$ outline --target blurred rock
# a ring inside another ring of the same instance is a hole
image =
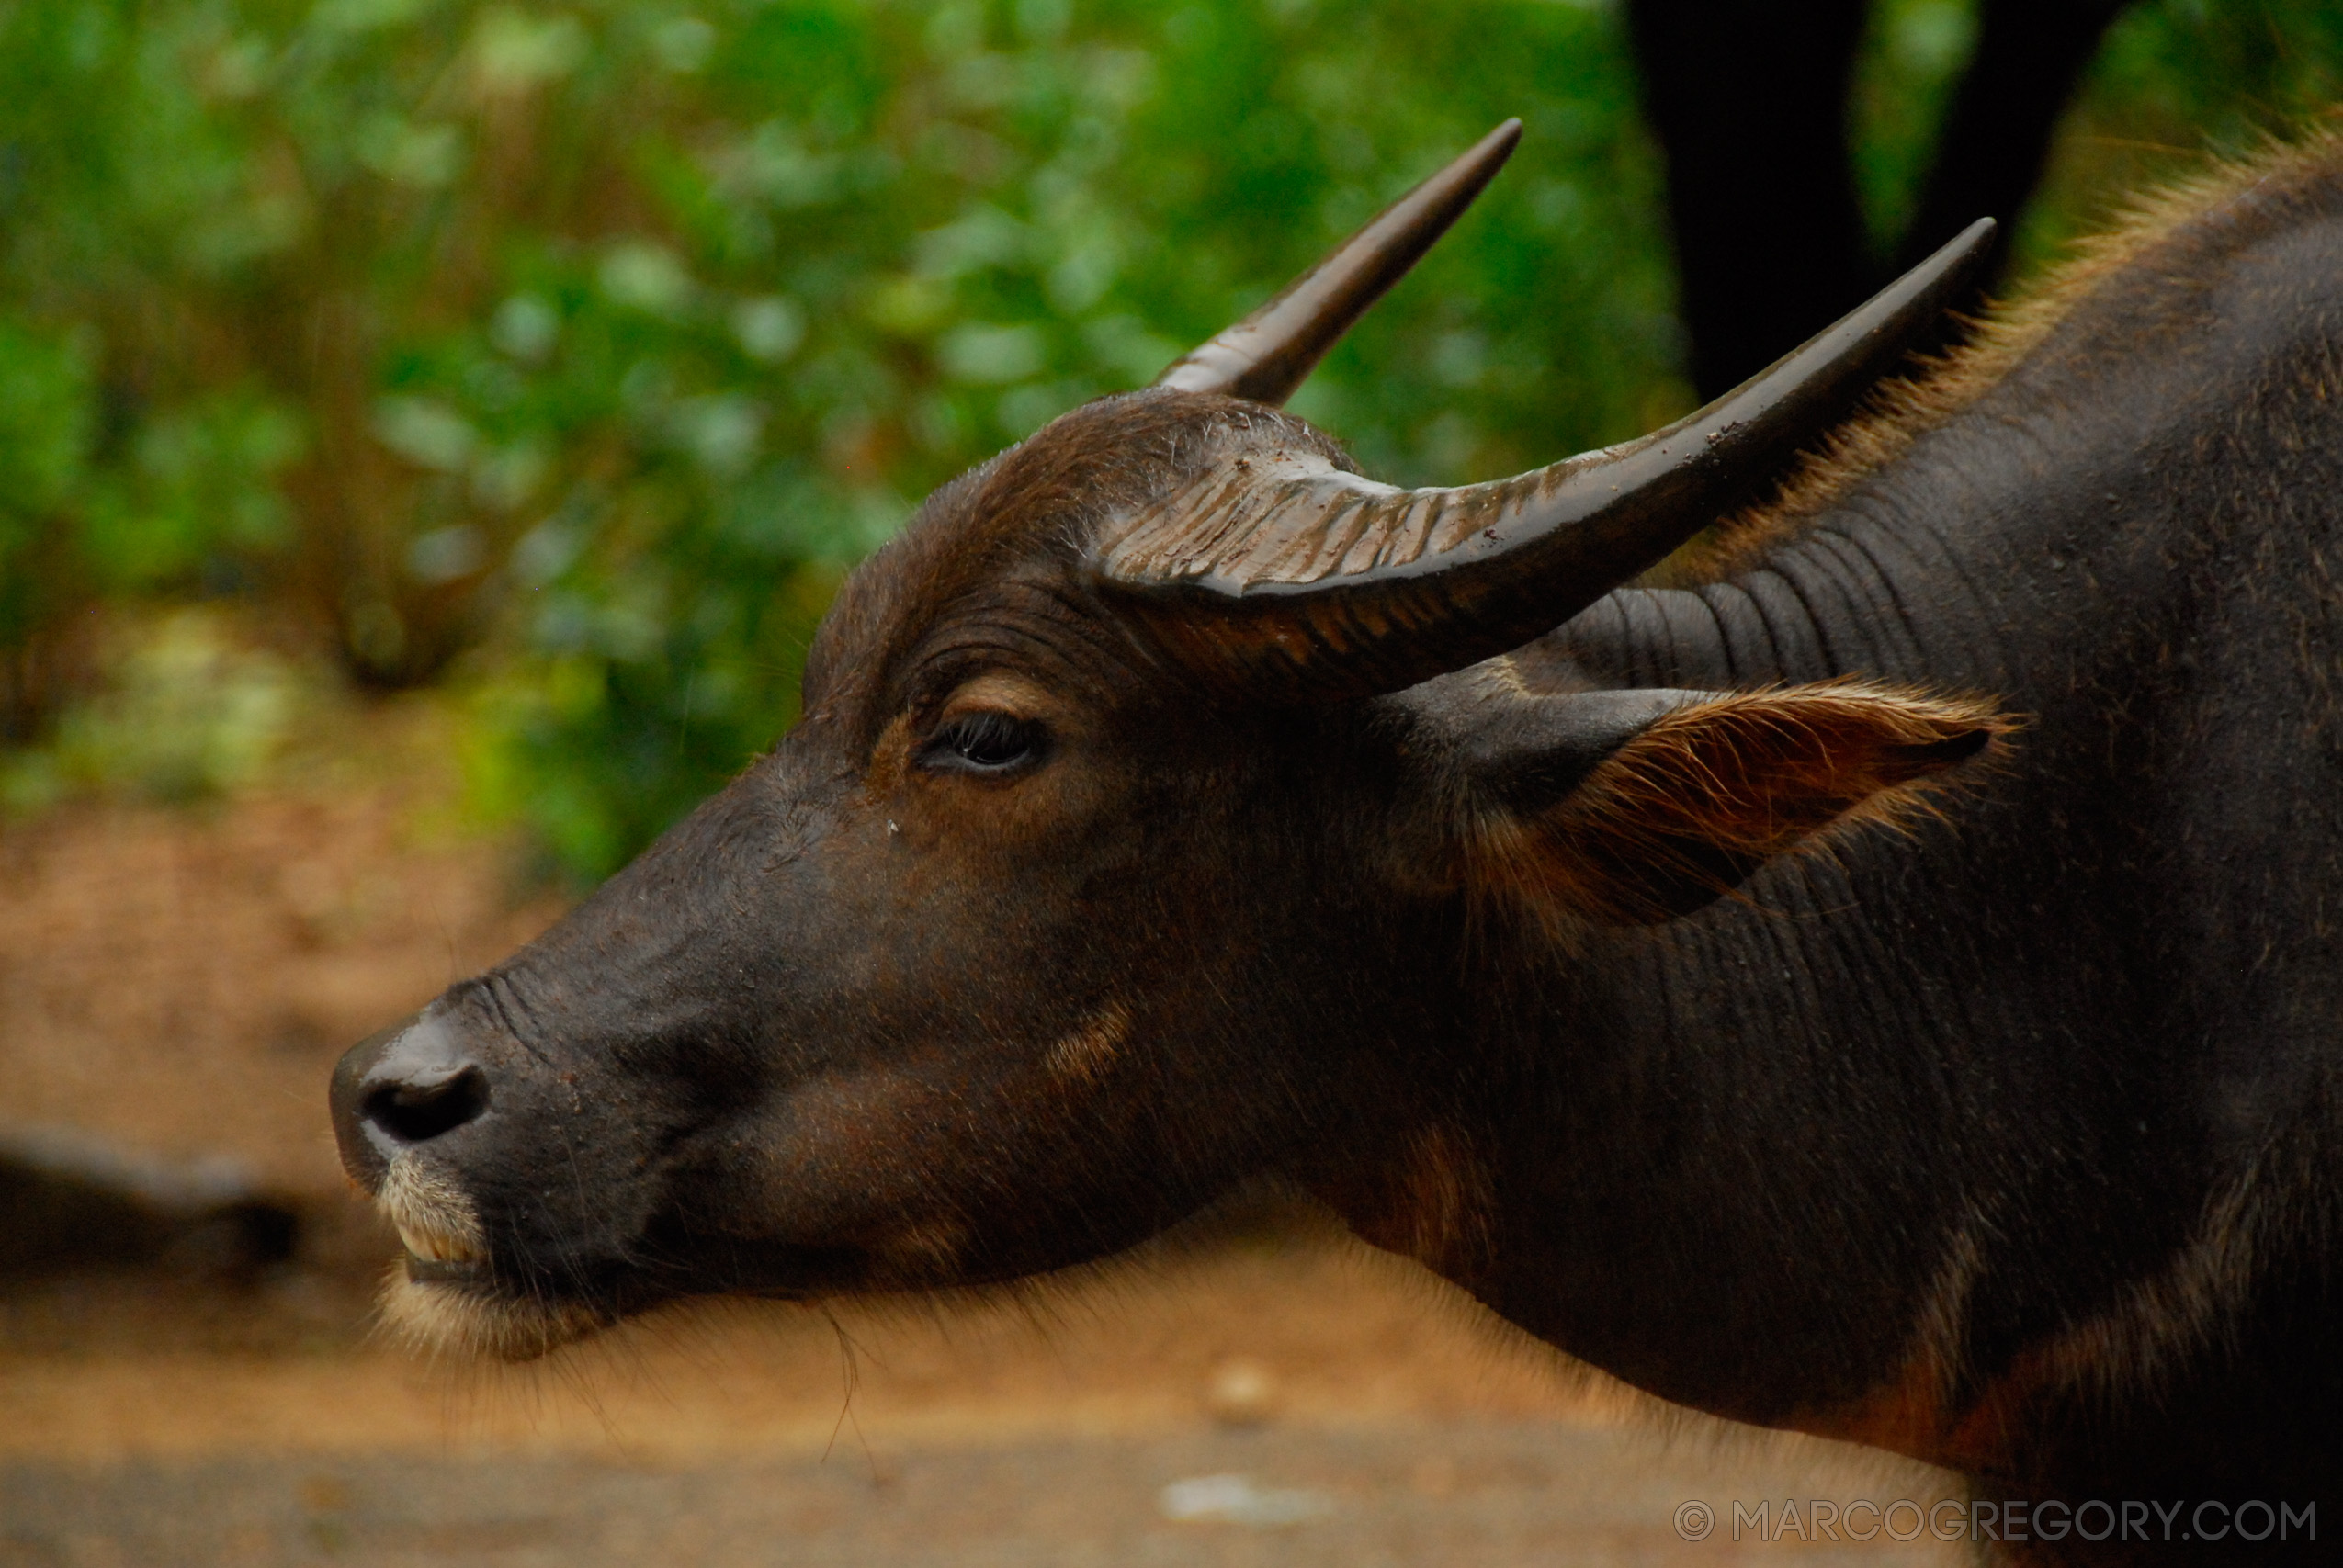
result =
[[[175,1164],[121,1148],[84,1132],[55,1127],[0,1127],[0,1285],[93,1268],[152,1265],[210,1276],[240,1276],[290,1258],[300,1242],[300,1218],[290,1202],[260,1191],[240,1163],[223,1157]]]

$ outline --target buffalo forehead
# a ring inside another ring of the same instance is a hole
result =
[[[1065,414],[1024,442],[934,491],[899,535],[850,575],[816,639],[807,670],[809,708],[882,700],[892,694],[889,680],[941,618],[983,598],[983,590],[1038,566],[1072,578],[1104,524],[1161,501],[1232,448],[1273,445],[1305,447],[1338,464],[1347,464],[1336,443],[1303,422],[1262,407],[1218,396],[1153,389],[1094,400]]]

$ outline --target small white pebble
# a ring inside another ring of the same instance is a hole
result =
[[[1251,1427],[1264,1424],[1272,1417],[1277,1391],[1274,1377],[1269,1368],[1252,1358],[1234,1357],[1221,1362],[1211,1374],[1206,1385],[1205,1404],[1215,1420],[1228,1427]]]
[[[1167,1484],[1159,1495],[1159,1509],[1165,1517],[1175,1521],[1235,1524],[1258,1528],[1273,1528],[1298,1524],[1333,1513],[1334,1504],[1324,1495],[1305,1490],[1260,1487],[1245,1474],[1224,1473],[1190,1478]]]

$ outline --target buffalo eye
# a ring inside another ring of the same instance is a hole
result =
[[[1047,733],[1040,724],[997,711],[984,710],[961,715],[945,722],[922,751],[922,760],[928,766],[947,771],[992,774],[1007,773],[1037,761],[1047,751]]]

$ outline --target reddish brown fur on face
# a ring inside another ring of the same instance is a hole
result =
[[[1605,760],[1558,807],[1536,819],[1483,833],[1482,860],[1491,880],[1557,897],[1575,913],[1613,923],[1645,923],[1683,913],[1732,886],[1767,859],[1792,850],[1842,818],[1887,818],[1925,807],[1914,785],[1964,760],[2015,725],[1986,703],[1848,681],[1724,695],[1666,714]]]
[[[1086,1018],[1081,1024],[1051,1045],[1046,1058],[1047,1068],[1061,1082],[1092,1086],[1103,1080],[1112,1071],[1130,1034],[1133,1022],[1128,1009],[1119,1001],[1111,1000]]]

